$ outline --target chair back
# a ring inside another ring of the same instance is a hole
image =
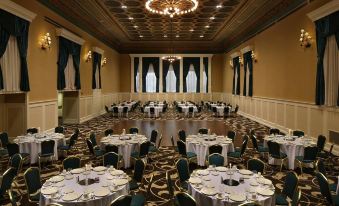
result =
[[[94,155],[94,148],[91,141],[92,140],[86,139],[86,142],[89,150],[92,155]]]
[[[193,197],[188,194],[188,193],[181,192],[176,194],[176,199],[179,205],[180,206],[195,206],[197,205]]]
[[[234,113],[237,113],[239,109],[239,106],[237,104],[234,111]]]
[[[270,155],[275,158],[280,158],[280,147],[279,143],[271,141],[269,141],[267,142],[269,153]]]
[[[298,182],[299,180],[297,174],[294,172],[288,172],[285,179],[284,187],[282,191],[282,193],[286,195],[291,199],[292,199],[295,192],[298,186]]]
[[[232,139],[233,143],[234,141],[236,136],[236,132],[234,131],[228,131],[227,133],[227,137],[231,139]]]
[[[9,143],[7,144],[8,156],[11,157],[15,154],[19,153],[19,145],[15,143]]]
[[[119,111],[118,107],[114,106],[116,107],[113,107],[113,113],[119,113]]]
[[[91,132],[90,135],[90,139],[92,143],[93,147],[97,146],[96,135],[94,132]]]
[[[15,169],[15,173],[17,174],[21,171],[23,160],[23,156],[22,158],[21,154],[17,153],[18,154],[14,154],[10,159],[9,162],[9,166]]]
[[[276,135],[280,134],[280,130],[276,128],[272,128],[269,130],[269,134],[271,135],[274,134],[272,135]]]
[[[150,107],[150,109],[149,109],[151,114],[155,114],[155,108],[154,107]]]
[[[194,108],[193,107],[189,107],[188,111],[190,112],[188,113],[193,113],[194,112]]]
[[[294,130],[293,132],[293,136],[303,137],[304,135],[304,131],[298,130]]]
[[[175,146],[175,144],[174,137],[175,136],[171,135],[171,143],[174,148]]]
[[[75,169],[82,167],[81,166],[81,159],[78,157],[72,156],[70,156],[66,158],[63,161],[63,167],[65,170],[72,169],[70,170]]]
[[[40,173],[39,169],[34,167],[31,167],[27,169],[24,174],[25,184],[26,184],[28,196],[30,196],[30,194],[33,194],[37,192],[41,187],[41,180]]]
[[[151,141],[146,141],[142,143],[141,142],[139,153],[139,158],[143,158],[147,156],[149,152],[149,147],[151,143],[149,142]]]
[[[179,139],[183,141],[184,142],[186,142],[186,134],[185,130],[180,130],[178,133]]]
[[[174,197],[174,193],[173,184],[169,171],[166,171],[166,175],[167,187],[169,192],[170,198],[171,199]]]
[[[316,161],[317,157],[318,149],[318,147],[314,146],[312,147],[305,147],[304,150],[304,155],[303,160],[312,161]]]
[[[326,137],[322,135],[319,135],[317,141],[318,152],[320,152],[324,150],[325,145],[326,141]]]
[[[115,154],[119,154],[119,147],[116,145],[109,145],[111,144],[105,146],[105,153],[112,152],[117,153]]]
[[[228,114],[229,112],[229,107],[227,106],[225,107],[224,108],[224,114]]]
[[[217,113],[218,112],[216,107],[212,107],[212,109],[213,113]]]
[[[38,133],[38,129],[36,128],[28,128],[27,130],[27,134],[34,134]]]
[[[316,164],[316,166],[317,172],[323,173],[322,174],[326,177],[327,176],[327,172],[325,168],[324,162],[320,159],[319,159]]]
[[[256,148],[254,149],[258,151],[259,149],[257,140],[255,135],[251,135],[251,139],[253,147],[254,148]]]
[[[0,190],[0,196],[3,196],[6,192],[8,190],[11,188],[11,185],[16,175],[16,171],[15,169],[10,167],[10,168],[5,171],[2,177],[1,185]]]
[[[221,154],[217,153],[212,153],[214,154],[210,154],[208,157],[208,159],[209,165],[222,166],[224,166],[224,158]]]
[[[211,145],[209,148],[209,154],[218,153],[218,154],[222,154],[222,149],[224,148],[220,145]]]
[[[109,165],[113,166],[116,169],[118,169],[119,157],[119,155],[117,153],[113,152],[109,152],[105,154],[104,153],[103,160],[103,166],[105,166],[105,167]]]
[[[132,200],[132,196],[130,195],[122,195],[113,200],[110,204],[110,206],[126,206],[131,205]]]
[[[129,133],[132,134],[138,134],[139,133],[139,129],[135,127],[133,127],[129,129]]]
[[[78,135],[76,132],[72,134],[70,138],[69,145],[69,149],[71,149],[75,144],[78,137]]]
[[[316,175],[317,180],[320,187],[320,191],[323,197],[331,204],[333,204],[332,196],[329,188],[329,184],[326,177],[321,173],[317,172]]]
[[[185,142],[181,141],[183,140],[178,140],[177,143],[178,150],[179,154],[183,156],[183,157],[187,157],[186,149],[186,145]]]
[[[241,147],[241,151],[239,152],[241,152],[241,156],[244,154],[247,147],[248,139],[249,139],[248,135],[245,135],[243,138],[243,142]]]
[[[182,183],[183,182],[187,181],[190,177],[189,169],[189,165],[188,160],[184,158],[180,158],[176,163],[176,168],[178,173],[179,179]]]
[[[300,189],[296,189],[298,190],[294,193],[292,201],[291,206],[298,206],[299,204],[299,203],[301,196],[301,190]]]
[[[208,131],[210,131],[206,128],[200,128],[198,131],[198,133],[203,134],[208,134]]]
[[[65,128],[61,126],[57,126],[57,128],[56,126],[54,132],[57,133],[64,134],[65,129],[63,129]]]
[[[113,130],[111,129],[106,129],[104,132],[105,137],[106,136],[113,135]]]
[[[0,137],[1,143],[3,148],[6,148],[9,142],[8,134],[6,132],[2,132],[1,134],[0,132]]]
[[[128,107],[124,106],[126,107],[123,107],[123,113],[127,113],[128,111]]]
[[[264,174],[265,168],[265,163],[262,161],[258,159],[250,159],[249,161],[248,159],[247,165],[247,169],[251,171],[255,171],[260,172],[263,174]]]
[[[155,145],[157,140],[158,135],[158,131],[156,130],[152,130],[150,140],[151,143]]]
[[[135,166],[134,170],[133,179],[138,182],[141,182],[143,177],[146,165],[144,161],[141,159],[137,159],[135,162]]]
[[[41,155],[52,155],[54,154],[54,150],[55,142],[54,140],[46,140],[48,141],[43,141],[41,144]]]

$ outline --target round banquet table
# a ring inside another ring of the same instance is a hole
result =
[[[185,116],[187,116],[189,111],[189,107],[193,107],[193,114],[198,111],[196,106],[192,106],[194,105],[190,106],[179,106],[183,109],[182,110],[185,114]]]
[[[216,167],[215,169],[220,168],[224,170],[214,170],[209,168],[205,170],[199,170],[194,172],[189,180],[188,191],[192,196],[195,200],[198,206],[207,206],[205,205],[214,206],[226,205],[229,206],[238,205],[244,202],[253,200],[252,194],[256,194],[255,201],[259,202],[260,205],[268,206],[275,205],[275,201],[274,188],[271,181],[257,175],[258,174],[246,175],[240,174],[238,169],[232,176],[232,179],[238,181],[241,176],[245,181],[236,186],[229,186],[220,182],[223,180],[229,179],[230,175],[227,174],[228,168],[222,167]],[[233,200],[236,195],[240,195],[246,201],[241,201],[237,202]],[[262,195],[262,191],[267,191],[268,189],[271,194]],[[206,171],[206,174],[198,173],[201,171]],[[249,173],[251,171],[245,170]],[[221,196],[218,196],[220,192]]]
[[[227,165],[227,153],[229,152],[233,152],[234,150],[234,145],[231,139],[228,138],[223,136],[209,135],[189,135],[186,140],[186,150],[189,152],[193,152],[198,155],[197,156],[197,164],[200,166],[205,166],[205,164],[206,156],[209,155],[208,150],[209,146],[214,145],[220,145],[223,147],[222,151],[222,155],[224,158],[225,165]],[[212,141],[209,141],[213,139],[216,139]]]
[[[264,146],[267,147],[267,142],[270,141],[276,142],[280,144],[280,150],[287,155],[288,161],[288,168],[292,170],[294,170],[296,165],[295,164],[295,157],[298,156],[303,156],[304,154],[304,148],[307,146],[315,145],[317,144],[311,140],[313,139],[302,137],[298,138],[297,136],[286,136],[278,135],[276,136],[266,136],[264,139]],[[270,158],[269,161],[270,164],[280,164],[281,160]]]
[[[35,134],[28,134],[24,136],[19,136],[14,139],[14,142],[18,144],[20,153],[26,153],[30,154],[30,158],[31,164],[37,163],[38,161],[38,155],[41,151],[41,142],[49,140],[53,140],[55,141],[54,150],[54,160],[58,160],[58,149],[57,151],[58,146],[61,146],[66,144],[66,139],[65,139],[63,134],[57,133],[39,133]]]
[[[150,116],[150,108],[153,107],[154,107],[155,115],[157,117],[159,117],[159,115],[162,111],[163,107],[161,106],[146,106],[144,110],[145,113],[148,113],[149,118]]]
[[[87,186],[81,185],[76,181],[78,176],[80,180],[84,180],[86,176],[85,176],[84,172],[75,174],[71,170],[70,174],[63,173],[57,176],[55,176],[46,181],[43,187],[42,185],[39,205],[44,206],[54,202],[58,203],[64,206],[105,206],[110,205],[111,201],[120,196],[129,194],[129,190],[128,177],[124,172],[120,170],[119,175],[116,174],[112,175],[116,170],[104,168],[105,170],[101,172],[89,171],[87,177],[92,179],[99,178],[99,182],[94,183]],[[56,188],[58,192],[56,196],[48,195],[44,194],[46,190],[51,187]],[[71,193],[76,194],[76,198],[73,200],[64,200],[65,196],[71,194]],[[89,194],[90,192],[91,197],[85,199],[83,194],[86,190]],[[105,195],[97,195],[96,197],[97,192],[101,192],[105,190],[109,193]],[[57,182],[53,182],[53,178],[58,177],[62,177]],[[120,184],[125,182],[127,184]],[[120,180],[124,179],[123,182]],[[51,185],[46,185],[49,183]],[[84,168],[81,169],[84,171]]]
[[[100,142],[101,147],[104,151],[106,145],[115,145],[119,147],[119,154],[123,156],[124,164],[124,168],[129,168],[131,165],[130,158],[131,160],[131,153],[135,151],[138,151],[138,149],[141,143],[147,140],[147,139],[144,135],[134,134],[126,134],[124,135],[112,135],[105,137],[102,138]]]

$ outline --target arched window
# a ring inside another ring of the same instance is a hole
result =
[[[169,66],[169,69],[166,76],[166,92],[176,92],[176,77],[174,71],[173,65],[171,63]]]
[[[189,69],[189,71],[186,77],[186,80],[187,92],[196,93],[197,82],[197,78],[194,68],[193,64],[190,64]]]
[[[155,74],[153,64],[150,64],[148,70],[146,77],[146,92],[156,92],[157,79]]]

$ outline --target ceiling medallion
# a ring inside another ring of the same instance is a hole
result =
[[[176,15],[181,15],[186,14],[192,12],[196,10],[198,6],[198,0],[147,0],[145,4],[146,9],[151,12],[153,13],[170,16],[172,18]]]

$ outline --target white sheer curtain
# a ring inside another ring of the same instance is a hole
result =
[[[203,73],[203,91],[201,92],[206,93],[207,93],[207,76],[205,68],[205,64],[204,66]]]
[[[136,84],[136,92],[139,92],[139,71],[138,71],[135,78],[136,78],[136,82],[135,80]]]
[[[95,76],[96,88],[96,89],[100,89],[99,78],[100,78],[99,73],[99,66],[97,65]]]
[[[327,40],[326,47],[324,55],[324,66],[325,88],[325,105],[330,106],[336,106],[337,104],[338,95],[339,83],[339,56],[338,47],[336,42],[335,35],[333,35],[327,38]]]
[[[167,72],[166,79],[166,92],[176,92],[176,77],[174,71],[173,65],[171,63],[169,66],[168,74]]]
[[[237,68],[236,67],[232,68],[235,69],[235,78],[234,85],[235,83],[234,87],[235,95],[237,95],[237,85],[238,75]]]
[[[152,93],[156,92],[156,86],[157,80],[154,70],[153,64],[150,64],[149,67],[146,77],[146,92],[154,92]]]
[[[20,91],[20,77],[21,73],[20,68],[20,59],[16,36],[10,36],[4,55],[0,58],[0,62],[2,69],[4,87],[3,92],[16,92]]]
[[[186,82],[187,92],[196,93],[197,82],[197,78],[194,68],[195,67],[191,64],[190,63],[189,70],[189,71],[186,77]]]
[[[65,74],[65,86],[66,86],[64,90],[76,90],[75,83],[75,71],[73,63],[73,59],[72,55],[69,55],[68,61],[64,72]]]

